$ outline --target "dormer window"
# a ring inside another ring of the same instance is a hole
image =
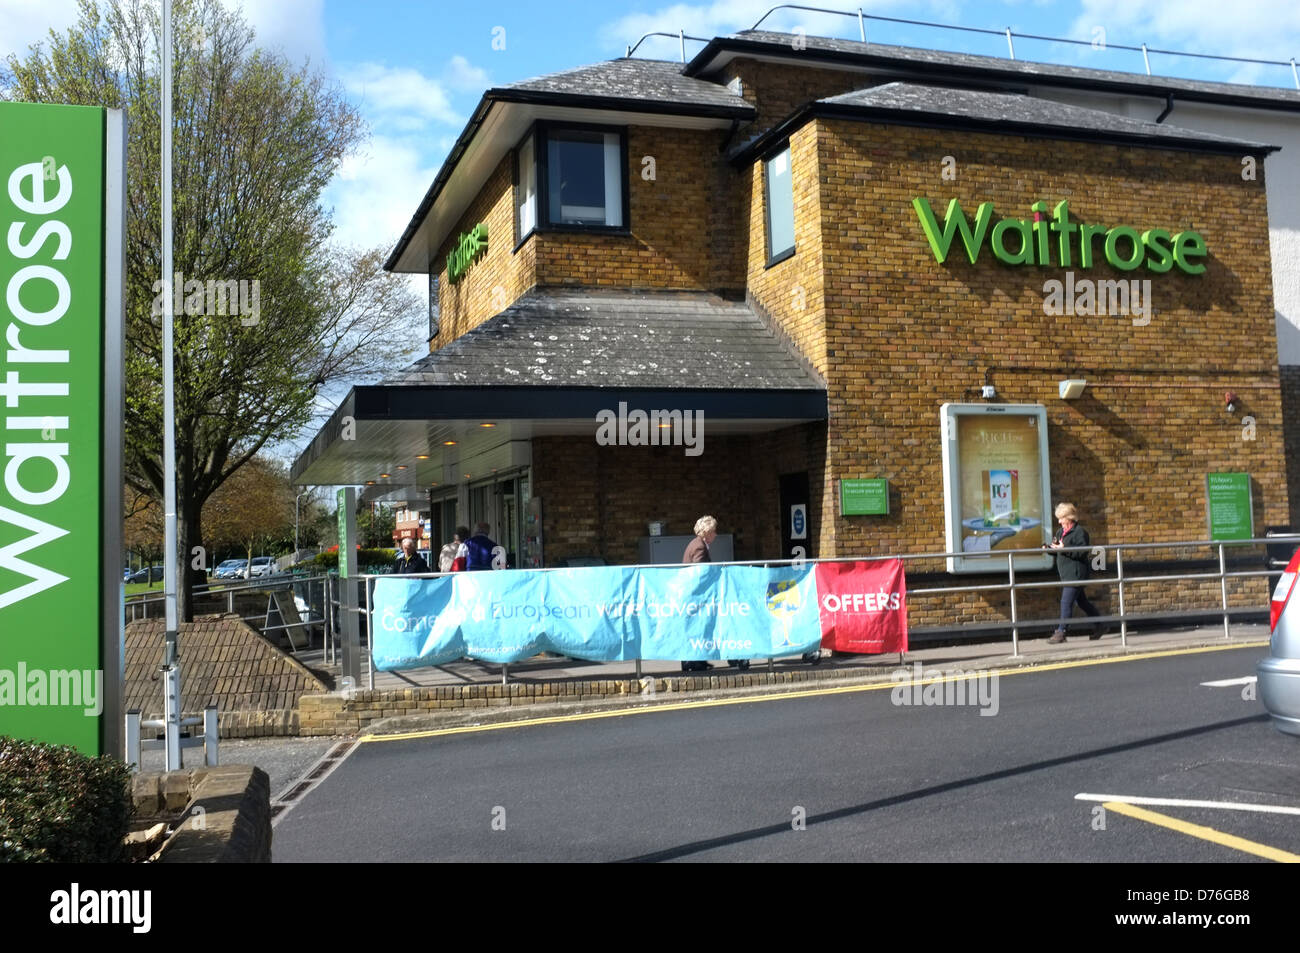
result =
[[[516,151],[515,205],[518,240],[522,242],[533,229],[586,231],[593,230],[626,231],[628,218],[626,130],[619,128],[539,123],[524,139]]]

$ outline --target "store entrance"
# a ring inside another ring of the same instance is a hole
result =
[[[495,542],[506,549],[506,568],[517,568],[522,547],[521,511],[523,503],[522,495],[526,492],[527,475],[517,473],[486,483],[471,486],[469,490],[469,526],[472,533],[479,521],[487,522],[491,528],[489,534]]]
[[[782,528],[782,559],[792,559],[798,556],[815,557],[812,528],[810,523],[809,486],[808,474],[804,472],[784,475],[779,478],[779,524]],[[800,547],[802,552],[796,552],[795,547]]]

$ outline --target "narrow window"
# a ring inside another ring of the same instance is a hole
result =
[[[768,266],[794,255],[795,245],[793,197],[790,150],[788,144],[784,149],[764,162]]]
[[[531,132],[523,141],[519,147],[517,155],[517,179],[515,196],[516,216],[516,242],[522,242],[536,227],[536,171],[534,138]]]

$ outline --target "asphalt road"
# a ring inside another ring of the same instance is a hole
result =
[[[1224,801],[1300,808],[1300,739],[1280,734],[1241,686],[1205,687],[1202,682],[1253,675],[1260,648],[1175,655],[1001,675],[973,705],[896,704],[892,689],[819,694],[358,744],[346,760],[283,815],[274,830],[275,861],[1264,861],[1252,848],[1221,844],[1225,836],[1300,855],[1300,815],[1183,806],[1143,806],[1181,829],[1077,799],[1076,794]],[[907,700],[925,701],[924,689],[907,690]],[[1213,829],[1210,835],[1186,827],[1187,823]]]

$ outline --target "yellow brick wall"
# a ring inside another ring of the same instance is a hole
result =
[[[1256,526],[1285,522],[1288,512],[1263,181],[1243,182],[1238,158],[829,120],[819,125],[829,403],[828,470],[836,477],[887,477],[898,491],[888,517],[836,517],[835,546],[839,554],[943,549],[943,503],[938,410],[945,401],[975,400],[987,374],[1004,402],[1043,403],[1048,409],[1052,497],[1076,502],[1094,541],[1196,539],[1206,535],[1204,473],[1221,469],[1252,474]],[[1076,278],[1151,278],[1155,312],[1148,326],[1134,326],[1132,316],[1045,316],[1043,281],[1065,275],[1060,267],[1004,266],[985,247],[976,266],[959,253],[940,266],[928,247],[910,200],[927,196],[940,216],[953,196],[970,216],[980,201],[993,201],[999,217],[1032,218],[1032,201],[1069,199],[1072,220],[1101,224],[1194,229],[1203,233],[1210,251],[1204,275],[1074,268]],[[1082,399],[1058,400],[1057,382],[1068,376],[1090,381]],[[1222,396],[1229,389],[1242,396],[1237,414],[1227,415]],[[942,159],[956,158],[957,180],[944,181]],[[1255,439],[1243,439],[1242,416],[1256,418]]]
[[[718,156],[724,132],[634,126],[628,128],[629,235],[552,231],[536,232],[515,250],[513,166],[510,155],[503,159],[433,261],[439,270],[440,330],[430,349],[439,349],[505,309],[535,286],[581,286],[629,289],[720,290],[739,295],[745,281],[738,264],[745,236],[734,227],[743,206],[734,186],[737,176]],[[447,281],[446,259],[459,236],[485,221],[489,230],[488,252],[472,264],[457,285]]]
[[[508,154],[498,165],[481,191],[441,247],[432,264],[439,272],[439,332],[430,345],[430,350],[437,350],[494,316],[536,284],[535,249],[528,242],[515,253],[513,168],[512,157]],[[459,282],[452,284],[447,276],[447,257],[459,238],[482,221],[488,225],[488,251],[469,266]]]

